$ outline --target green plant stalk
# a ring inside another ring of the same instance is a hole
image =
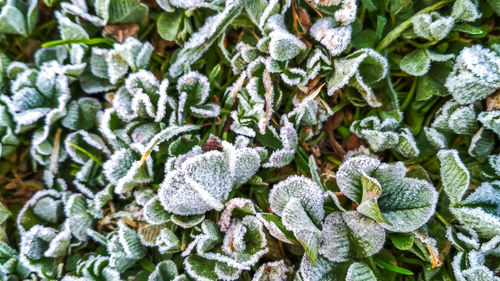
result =
[[[408,19],[403,22],[386,35],[376,48],[376,52],[380,52],[392,43],[396,39],[407,29],[412,25],[412,20],[415,16],[428,13],[441,8],[454,1],[452,0],[444,0],[423,9]]]
[[[402,105],[401,106],[401,110],[404,111],[410,104],[413,99],[414,95],[416,91],[416,87],[418,79],[417,77],[412,84],[412,85],[409,92],[405,98]]]
[[[43,44],[42,45],[43,48],[48,48],[63,45],[79,44],[92,45],[105,44],[111,47],[113,46],[114,42],[105,38],[93,38],[89,39],[76,39],[58,40],[47,42]]]
[[[99,159],[83,148],[69,141],[66,141],[70,146],[83,153],[86,155],[95,162],[99,165],[102,166],[103,163]]]

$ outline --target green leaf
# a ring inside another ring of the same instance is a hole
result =
[[[438,154],[439,159],[441,167],[440,166],[441,177],[443,185],[444,190],[448,196],[452,204],[456,204],[459,203],[467,190],[469,186],[470,179],[470,175],[468,170],[462,162],[459,156],[458,151],[454,150],[441,150]]]
[[[91,98],[80,98],[79,100],[75,100],[70,103],[67,110],[68,110],[67,114],[61,121],[63,126],[70,129],[75,130],[87,130],[91,129],[94,125],[96,121],[97,116],[97,112],[101,110],[102,106],[98,100]]]
[[[377,281],[377,279],[371,269],[366,265],[362,263],[358,262],[353,262],[349,267],[346,276],[345,280],[348,281]]]
[[[406,178],[402,179],[395,179],[391,182],[386,184],[382,184],[383,192],[381,196],[378,200],[379,207],[383,216],[388,222],[388,224],[383,224],[384,228],[396,232],[408,232],[413,231],[420,227],[427,222],[434,213],[434,210],[437,203],[437,192],[433,186],[427,181],[411,178]]]
[[[397,249],[403,250],[405,251],[410,249],[413,247],[414,235],[413,233],[392,233],[388,235],[393,244]]]
[[[4,223],[12,214],[11,213],[8,209],[9,208],[5,207],[3,203],[0,203],[0,225]]]
[[[309,217],[298,198],[291,198],[283,209],[282,218],[283,225],[289,230],[293,232],[295,237],[304,249],[308,257],[312,260],[313,265],[316,261],[318,254],[321,232]]]
[[[410,53],[405,56],[400,62],[400,68],[407,73],[414,76],[421,76],[427,73],[430,67],[431,61],[426,49],[416,49]]]
[[[159,262],[156,266],[154,270],[150,275],[148,279],[148,281],[172,281],[175,279],[174,278],[178,277],[178,273],[176,264],[173,261],[169,260],[165,260],[160,262]]]
[[[0,27],[1,33],[23,35],[27,35],[27,29],[24,16],[22,12],[18,8],[13,5],[9,3],[2,7],[1,6],[0,21]]]
[[[168,41],[174,41],[178,39],[177,37],[181,28],[183,21],[183,15],[182,10],[178,9],[171,13],[165,12],[160,15],[157,20],[157,24],[158,32],[162,38]]]
[[[84,241],[87,239],[87,229],[92,229],[93,225],[93,219],[89,212],[89,206],[88,206],[84,196],[81,194],[73,194],[69,199],[65,207],[65,211],[72,234],[78,239]]]
[[[500,16],[500,1],[498,0],[487,0],[488,4],[492,7],[496,14]]]
[[[177,77],[180,75],[203,55],[223,32],[224,32],[231,22],[241,13],[242,9],[241,0],[237,0],[229,3],[222,12],[214,16],[207,18],[204,25],[195,33],[191,37],[178,54],[175,60],[170,66],[169,73],[172,77]]]
[[[355,258],[359,258],[371,256],[375,254],[381,250],[385,241],[385,232],[381,225],[371,219],[367,218],[355,211],[348,211],[344,212],[333,212],[325,218],[322,228],[321,241],[319,252],[327,259],[334,262],[343,262]]]
[[[191,228],[199,224],[205,219],[205,215],[198,215],[186,216],[172,215],[171,217],[171,221],[177,225],[183,228]]]
[[[266,213],[262,213],[261,216],[264,219],[275,225],[286,237],[289,240],[295,243],[299,243],[295,237],[292,231],[287,230],[283,225],[280,218],[277,216],[270,214]]]

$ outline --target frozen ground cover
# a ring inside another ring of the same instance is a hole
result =
[[[0,0],[0,281],[35,280],[92,281],[97,280],[182,281],[238,280],[247,281],[500,281],[500,0]]]

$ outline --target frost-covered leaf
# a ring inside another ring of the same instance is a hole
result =
[[[356,88],[370,106],[377,107],[381,105],[381,101],[376,97],[370,85],[384,78],[388,69],[387,60],[372,49],[361,49],[343,58],[335,59],[334,62],[335,72],[328,81],[328,94],[331,95],[337,90],[349,85]]]
[[[80,194],[73,194],[68,200],[65,207],[65,212],[71,233],[78,239],[84,241],[87,239],[87,229],[91,229],[94,223],[93,219],[89,212],[89,206],[84,196]]]
[[[57,233],[55,229],[49,227],[45,227],[40,225],[36,225],[24,234],[21,241],[20,246],[20,254],[31,260],[36,260],[40,259],[44,257],[44,252],[48,249],[50,241],[51,241],[56,237]]]
[[[271,191],[269,197],[269,203],[273,212],[281,216],[283,225],[287,229],[293,233],[299,242],[304,248],[308,256],[314,261],[316,260],[319,246],[321,232],[318,227],[324,217],[323,202],[324,200],[321,188],[314,182],[304,177],[292,176],[275,185]]]
[[[234,216],[255,215],[256,213],[255,207],[252,201],[248,199],[238,198],[234,198],[226,202],[224,211],[222,212],[218,223],[219,227],[222,231],[227,231],[231,224],[233,217]]]
[[[449,100],[437,111],[436,116],[432,124],[432,128],[433,128],[446,133],[451,133],[454,131],[449,127],[450,121],[449,123],[450,116],[455,110],[461,107],[455,100]]]
[[[285,61],[290,60],[297,56],[300,52],[306,50],[306,45],[299,39],[289,32],[284,27],[284,20],[282,15],[276,14],[269,19],[267,23],[272,30],[269,34],[270,40],[268,49],[271,57],[278,61]]]
[[[166,210],[175,214],[186,215],[202,214],[207,211],[213,209],[220,210],[223,208],[222,201],[225,200],[231,191],[232,183],[231,175],[228,173],[229,169],[229,165],[228,161],[223,153],[218,151],[212,151],[190,158],[185,161],[181,164],[182,168],[168,173],[159,191],[159,198],[163,206]]]
[[[300,199],[292,197],[285,206],[282,215],[282,220],[284,227],[293,232],[297,240],[302,246],[307,254],[314,263],[317,259],[320,243],[321,232],[315,225],[302,205]]]
[[[357,157],[353,157],[348,159],[340,166],[336,176],[338,186],[343,193],[349,198],[357,203],[361,203],[363,192],[363,188],[361,180],[361,176],[364,172],[369,175],[373,171],[380,165],[380,161],[376,158],[361,156]]]
[[[34,204],[33,209],[33,213],[40,218],[41,218],[47,222],[52,223],[56,223],[62,214],[62,204],[61,200],[58,200],[52,197],[43,197]]]
[[[54,221],[54,218],[59,216],[59,211],[57,207],[51,208],[46,210],[45,208],[40,208],[45,204],[47,204],[50,200],[56,205],[61,204],[61,194],[54,190],[43,190],[36,193],[26,202],[21,210],[20,210],[16,220],[18,229],[21,233],[25,231],[35,225],[43,222],[47,222]],[[46,202],[39,205],[37,213],[34,212],[34,208],[40,200]],[[49,198],[51,199],[44,199]]]
[[[199,127],[194,125],[187,125],[183,126],[170,126],[154,135],[145,146],[142,150],[143,150],[143,154],[141,160],[141,164],[158,145],[162,143],[171,139],[180,134],[189,132],[194,131],[199,129]]]
[[[86,30],[80,25],[72,21],[67,17],[58,11],[56,11],[55,14],[55,18],[57,19],[59,32],[61,37],[61,39],[65,40],[70,39],[86,39],[90,38]]]
[[[41,129],[41,134],[33,141],[35,146],[44,141],[48,136],[51,125],[63,117],[67,113],[66,105],[70,98],[70,88],[69,90],[70,78],[66,74],[70,66],[66,66],[60,65],[57,61],[53,60],[44,64],[38,69],[27,69],[22,72],[17,74],[15,81],[11,84],[11,92],[14,94],[10,97],[2,96],[2,100],[5,102],[13,116],[13,118],[17,125],[16,131],[26,130],[33,127],[39,121],[43,121],[43,126]],[[38,51],[38,55],[43,51]]]
[[[209,96],[210,86],[207,77],[197,72],[190,72],[178,78],[177,89],[179,93],[179,101],[177,107],[177,124],[183,124],[186,117],[189,115],[201,118],[209,118],[218,116],[220,111],[220,106],[212,103],[208,103],[207,99]]]
[[[153,197],[144,205],[143,212],[144,219],[149,223],[154,224],[161,224],[166,222],[170,220],[170,216],[172,215],[165,211],[157,197]]]
[[[308,178],[297,176],[292,176],[280,182],[273,187],[269,195],[269,203],[272,211],[281,217],[287,204],[290,199],[295,198],[299,200],[304,209],[315,224],[320,224],[324,216],[323,203],[324,199],[322,189],[314,182]]]
[[[437,200],[437,193],[432,185],[426,181],[412,178],[406,178],[404,165],[400,162],[395,164],[381,164],[379,160],[366,156],[359,156],[350,158],[341,165],[337,174],[337,183],[341,191],[349,198],[357,203],[362,203],[366,201],[366,183],[363,187],[363,176],[367,175],[377,180],[382,188],[382,192],[377,202],[382,218],[388,223],[381,223],[386,229],[397,232],[407,232],[412,231],[424,224],[432,216]],[[370,210],[376,210],[376,205],[371,204]]]
[[[72,234],[71,236],[71,231],[69,225],[70,224],[64,224],[62,229],[55,237],[52,241],[50,241],[48,249],[44,252],[44,256],[54,258],[65,256],[67,253],[68,248],[70,245]]]
[[[152,119],[158,122],[165,118],[167,113],[167,103],[170,99],[167,94],[168,80],[164,80],[160,83],[151,72],[145,70],[141,70],[128,76],[125,82],[125,86],[118,90],[113,100],[113,106],[121,120],[130,121],[139,118],[143,118]]]
[[[4,1],[2,7],[0,7],[0,34],[11,34],[22,35],[26,36],[32,32],[35,26],[38,12],[38,1],[34,0],[25,1],[15,0],[11,0],[9,1]]]
[[[438,41],[444,39],[450,32],[454,25],[454,17],[442,17],[438,12],[433,12],[428,14],[420,14],[412,17],[412,21],[413,29],[416,35],[425,39],[432,41]]]
[[[397,126],[398,122],[392,118],[388,118],[382,122],[377,116],[370,116],[360,120],[355,120],[351,125],[350,130],[366,140],[370,146],[371,149],[376,152],[394,148],[398,145],[399,137],[397,133],[393,131]]]
[[[83,130],[80,130],[69,134],[68,135],[65,140],[65,148],[72,161],[82,165],[86,164],[89,160],[92,161],[96,160],[99,161],[108,157],[112,154],[101,137],[97,135]]]
[[[179,276],[176,264],[173,261],[169,260],[159,262],[156,266],[155,269],[150,275],[148,278],[148,281],[169,281],[178,280]]]
[[[380,251],[385,241],[385,231],[381,225],[374,221],[362,215],[355,211],[349,211],[345,212],[334,212],[327,216],[323,222],[321,238],[321,245],[319,251],[324,257],[333,262],[342,262],[354,258],[359,258],[371,256]]]
[[[298,280],[309,281],[336,281],[337,279],[334,270],[335,264],[326,260],[326,259],[319,257],[315,264],[306,256],[308,255],[303,255],[298,272],[296,276]],[[300,279],[298,278],[300,273]]]
[[[232,189],[232,185],[239,185],[244,183],[250,179],[260,166],[260,155],[256,149],[243,147],[237,148],[226,142],[222,142],[223,152],[214,150],[202,154],[189,156],[178,167],[178,168],[168,172],[163,183],[159,191],[159,198],[164,208],[168,211],[178,215],[193,215],[202,214],[211,209],[222,210],[223,204]]]
[[[299,93],[294,97],[293,102],[295,107],[292,111],[288,113],[288,118],[295,118],[295,126],[306,125],[315,125],[320,124],[325,121],[332,113],[332,111],[327,109],[318,97],[321,91],[321,87],[308,94],[309,95],[304,96]]]
[[[455,0],[452,10],[451,17],[458,21],[465,22],[472,22],[479,18],[481,14],[477,6],[477,2],[472,0],[457,0],[456,2]]]
[[[15,135],[14,130],[12,119],[7,109],[4,105],[0,104],[0,157],[4,157],[8,154],[15,150],[15,149],[19,143],[19,138]]]
[[[169,74],[173,77],[177,77],[183,73],[187,69],[189,69],[190,65],[199,59],[225,30],[230,23],[241,13],[242,9],[241,0],[237,0],[235,1],[227,2],[227,4],[223,11],[214,16],[207,18],[203,26],[195,33],[191,37],[178,54],[175,60],[171,65],[169,69]]]
[[[407,73],[413,76],[421,76],[427,73],[430,67],[431,61],[426,49],[419,48],[406,55],[400,62],[400,68]]]
[[[453,130],[456,134],[471,135],[478,131],[477,119],[475,111],[472,105],[468,105],[470,106],[465,106],[458,108],[451,113],[449,117],[448,124],[449,128]]]
[[[346,281],[376,281],[377,279],[375,275],[371,269],[366,265],[362,263],[358,262],[353,262],[349,267],[346,276]]]
[[[456,279],[462,281],[499,281],[500,278],[494,275],[496,274],[485,265],[485,255],[488,253],[483,253],[474,250],[464,255],[463,251],[456,254],[451,264],[453,269],[454,274]]]
[[[390,224],[383,224],[384,228],[396,232],[406,232],[413,231],[427,222],[434,213],[437,202],[437,193],[434,187],[428,181],[412,178],[405,178],[402,180],[396,180],[386,185],[382,184],[383,191],[381,196],[378,200],[378,202],[382,215]]]
[[[434,128],[430,127],[424,127],[424,132],[430,144],[436,149],[444,149],[448,147],[448,143],[446,138],[444,135]]]
[[[151,159],[147,158],[142,166],[140,159],[141,155],[131,149],[122,149],[115,152],[110,158],[110,159],[103,164],[103,171],[107,179],[113,184],[115,184],[115,193],[122,194],[128,191],[136,185],[143,183],[151,182],[153,174],[152,167],[153,164]]]
[[[420,153],[420,152],[414,137],[410,130],[408,128],[404,128],[399,134],[398,145],[397,143],[396,149],[399,153],[408,158],[410,158],[417,157]]]
[[[138,0],[116,1],[118,0],[100,1],[96,1],[95,14],[90,14],[86,2],[76,0],[72,0],[71,3],[65,2],[60,4],[65,12],[81,17],[86,20],[97,26],[103,26],[107,24],[129,23],[142,21],[148,13],[148,7]]]
[[[500,56],[492,51],[479,45],[464,48],[457,57],[452,71],[446,80],[445,85],[457,102],[461,104],[469,104],[477,100],[481,100],[493,92],[500,87]],[[454,3],[463,2],[464,1],[458,1]]]
[[[486,157],[491,154],[495,146],[495,136],[493,132],[482,127],[477,132],[472,138],[468,151],[470,156],[477,157]]]
[[[465,193],[469,186],[470,176],[469,171],[462,162],[456,150],[441,150],[438,154],[441,166],[441,176],[443,184],[444,190],[450,199],[453,204],[460,202]]]
[[[62,125],[67,128],[74,130],[87,130],[91,129],[94,125],[96,121],[96,116],[98,111],[100,111],[102,107],[100,102],[98,100],[91,98],[80,98],[79,100],[75,100],[69,103],[67,111],[67,115],[61,120]]]
[[[351,40],[351,36],[352,30],[351,26],[336,26],[337,22],[333,18],[329,18],[325,17],[318,20],[314,24],[309,31],[313,38],[314,38],[327,48],[332,56],[336,56],[342,53],[347,47]]]
[[[291,124],[286,118],[283,125],[280,130],[280,139],[282,143],[282,148],[274,151],[269,157],[268,163],[267,163],[262,166],[268,168],[271,167],[282,167],[290,163],[293,159],[295,155],[295,150],[298,144],[298,140],[297,133],[292,123]]]
[[[269,262],[262,265],[258,268],[251,281],[267,281],[282,280],[286,280],[288,275],[293,272],[292,268],[286,264],[283,260],[278,260],[280,261]]]
[[[479,187],[464,200],[460,202],[456,208],[450,208],[450,210],[460,223],[475,230],[482,238],[490,239],[500,234],[500,217],[496,214],[489,211],[497,209],[500,205],[500,190],[498,182],[491,183],[484,183]]]
[[[136,258],[141,259],[145,254],[145,250],[136,232],[128,227],[121,219],[118,223],[118,238],[127,256]]]
[[[112,268],[121,273],[131,266],[146,254],[145,249],[139,237],[135,231],[126,226],[124,222],[120,220],[118,223],[118,230],[115,231],[108,235],[107,243],[106,247],[109,255],[109,264]]]
[[[481,122],[485,128],[489,129],[496,133],[499,137],[500,135],[500,110],[495,110],[497,111],[488,111],[482,112],[478,115],[477,120]]]

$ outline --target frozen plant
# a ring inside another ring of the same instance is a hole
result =
[[[351,131],[360,137],[366,140],[374,152],[378,152],[390,149],[394,149],[403,156],[409,158],[418,156],[420,152],[414,137],[410,130],[406,128],[399,129],[399,132],[396,131],[399,126],[399,122],[395,119],[390,117],[382,121],[376,116],[371,116],[363,119],[354,121],[351,126]]]
[[[469,104],[475,101],[483,99],[492,93],[500,87],[500,56],[493,51],[479,45],[475,45],[463,49],[457,57],[452,71],[446,80],[445,86],[454,98],[460,104]]]
[[[139,0],[125,1],[107,1],[103,2],[96,0],[89,1],[91,5],[87,5],[86,1],[71,0],[62,2],[61,5],[62,9],[67,13],[77,16],[97,26],[103,26],[109,24],[114,24],[136,22],[142,21],[148,15],[148,7]],[[95,8],[95,14],[91,14],[90,8]]]
[[[23,1],[19,0],[5,0],[0,7],[0,34],[16,34],[26,36],[32,32],[35,27],[37,19],[38,13],[38,1],[36,0]]]
[[[257,149],[245,147],[236,147],[229,143],[222,142],[223,151],[214,150],[190,157],[186,159],[171,170],[167,170],[166,176],[159,191],[159,199],[162,205],[167,211],[180,215],[190,215],[203,214],[208,211],[213,210],[223,210],[223,204],[235,185],[239,185],[243,184],[251,178],[260,166],[261,161],[261,157]]]

